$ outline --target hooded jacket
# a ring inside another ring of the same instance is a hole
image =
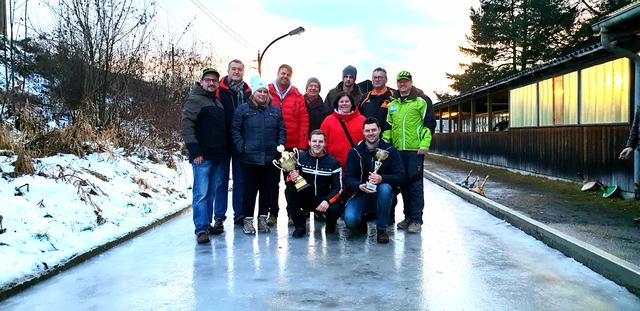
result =
[[[334,89],[330,90],[325,99],[325,101],[329,106],[333,107],[337,98],[338,94],[343,91],[344,82],[340,82]],[[349,93],[353,98],[354,102],[352,104],[356,106],[360,103],[363,97],[363,94],[359,88],[358,84],[354,84],[352,91]]]
[[[363,126],[365,118],[356,110],[347,114],[340,114],[335,111],[324,120],[320,127],[320,128],[326,135],[327,146],[326,148],[328,153],[338,159],[342,167],[345,166],[348,153],[352,147],[340,122],[344,123],[352,139],[354,144],[356,144],[364,138],[363,131]]]
[[[189,153],[189,160],[192,161],[197,157],[202,156],[206,160],[221,160],[229,156],[228,149],[228,133],[229,124],[225,117],[225,111],[222,104],[216,99],[215,92],[206,91],[197,81],[196,84],[192,87],[189,95],[182,109],[181,120],[181,135],[184,140]]]
[[[349,151],[347,162],[345,169],[345,182],[346,190],[351,193],[360,192],[359,185],[368,181],[369,172],[373,172],[374,166],[376,150],[369,150],[365,141],[362,141]],[[405,179],[405,173],[403,167],[402,160],[397,149],[380,139],[377,148],[389,151],[388,157],[383,161],[377,173],[382,177],[382,183],[387,183],[393,187],[400,187]]]
[[[307,149],[308,145],[309,121],[309,116],[306,107],[303,95],[292,85],[282,101],[275,90],[275,86],[273,83],[268,85],[269,91],[273,100],[272,104],[275,106],[280,108],[282,112],[282,116],[287,133],[286,143],[284,144],[287,149],[297,148],[300,149]]]
[[[392,128],[383,132],[383,139],[388,142],[401,151],[416,151],[421,148],[429,149],[431,141],[431,131],[428,127],[430,120],[428,113],[428,104],[426,100],[419,96],[416,88],[412,87],[409,95],[403,99],[399,97],[394,99],[388,106],[387,122]]]

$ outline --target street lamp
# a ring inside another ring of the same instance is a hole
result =
[[[259,50],[258,53],[258,72],[261,77],[261,63],[264,55],[269,47],[277,41],[285,37],[290,36],[296,35],[300,34],[306,30],[302,27],[299,27],[277,38],[267,45],[267,46],[263,51],[261,54]]]

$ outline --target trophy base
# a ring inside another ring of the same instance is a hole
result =
[[[366,188],[370,190],[375,191],[377,190],[377,185],[375,184],[369,183],[371,182],[366,182]]]
[[[300,176],[294,181],[294,185],[295,187],[297,192],[299,192],[305,189],[310,186],[306,181],[305,179]]]

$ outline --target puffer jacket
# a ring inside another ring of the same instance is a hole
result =
[[[189,153],[189,158],[190,162],[198,156],[202,156],[206,160],[222,160],[229,156],[227,132],[229,124],[226,120],[223,105],[216,99],[215,92],[210,92],[203,89],[198,82],[192,88],[188,97],[182,109],[181,120],[181,135],[184,140]]]
[[[364,137],[363,132],[363,126],[365,118],[356,110],[348,114],[340,114],[335,111],[324,120],[320,128],[326,134],[327,148],[326,146],[327,152],[339,160],[342,167],[344,168],[349,151],[352,147],[340,122],[343,121],[353,141],[354,145],[361,141]]]
[[[405,99],[395,98],[388,106],[387,122],[392,128],[384,131],[382,136],[384,140],[390,143],[400,151],[416,151],[421,148],[429,149],[431,141],[431,131],[427,125],[429,124],[428,107],[426,100],[419,96],[415,87],[413,87],[409,95]]]
[[[345,182],[346,190],[352,193],[358,192],[360,184],[364,183],[368,180],[369,172],[373,172],[374,166],[376,150],[368,150],[365,141],[362,141],[350,150],[347,161],[347,165],[345,169]],[[389,152],[388,157],[383,161],[377,173],[382,177],[382,182],[387,183],[393,187],[400,187],[405,179],[405,174],[401,158],[397,149],[384,141],[380,140],[377,148],[385,150]]]
[[[241,161],[247,164],[262,165],[271,165],[272,160],[278,155],[277,146],[285,143],[286,135],[281,113],[279,108],[270,104],[265,107],[255,105],[250,99],[249,102],[241,105],[235,110],[231,131],[231,133],[236,150],[241,154]]]
[[[285,127],[287,132],[287,137],[285,147],[288,149],[296,148],[301,149],[308,149],[309,116],[306,107],[303,95],[292,85],[282,101],[276,91],[273,83],[268,85],[269,91],[273,100],[272,104],[281,109]]]

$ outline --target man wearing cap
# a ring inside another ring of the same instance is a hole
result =
[[[221,177],[224,166],[229,155],[227,147],[229,124],[225,117],[225,111],[222,104],[216,98],[216,90],[219,85],[220,74],[213,68],[207,68],[202,71],[201,79],[193,86],[182,110],[181,125],[181,133],[189,153],[189,159],[192,165],[194,181],[192,195],[193,220],[195,228],[196,239],[199,244],[209,242],[209,233],[218,234],[222,232],[213,232],[211,224],[213,214],[213,207],[217,189],[222,183]]]
[[[353,105],[357,106],[361,102],[363,95],[359,87],[355,83],[357,76],[357,69],[349,64],[348,66],[343,69],[342,76],[342,80],[334,89],[330,90],[326,97],[325,102],[333,108],[331,109],[337,109],[336,103],[338,99],[337,97],[340,92],[345,92],[352,96],[354,100]]]
[[[214,213],[214,218],[215,222],[212,228],[214,232],[222,232],[228,203],[229,172],[230,174],[229,160],[232,160],[233,184],[232,204],[234,212],[234,224],[242,224],[242,200],[243,180],[240,159],[240,155],[234,151],[230,130],[228,132],[228,149],[231,156],[224,165],[223,174],[221,178],[222,182],[216,193],[216,199]],[[243,81],[244,71],[244,64],[239,59],[234,59],[228,65],[228,75],[224,77],[220,80],[220,85],[217,91],[217,96],[225,110],[227,124],[231,124],[235,110],[237,109],[239,105],[247,101],[251,95],[251,89],[247,83]]]
[[[417,233],[421,231],[424,202],[423,179],[423,164],[424,156],[430,147],[431,137],[431,131],[428,127],[430,120],[428,102],[419,95],[417,90],[412,83],[412,75],[407,71],[401,71],[397,76],[398,96],[388,106],[387,123],[392,127],[383,133],[383,139],[389,142],[399,150],[407,178],[401,187],[401,193],[403,198],[405,219],[396,225],[400,229],[405,229],[411,233]]]

